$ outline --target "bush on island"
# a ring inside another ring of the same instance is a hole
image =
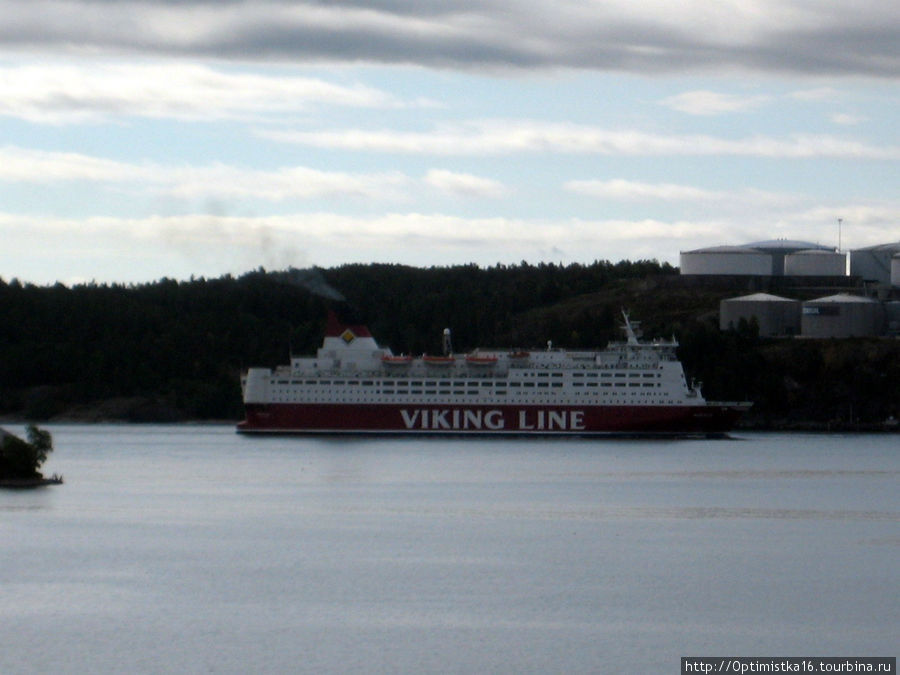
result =
[[[52,438],[50,433],[33,425],[29,425],[26,430],[28,440],[26,441],[14,435],[1,430],[0,437],[0,479],[39,479],[44,478],[39,470],[52,450]]]

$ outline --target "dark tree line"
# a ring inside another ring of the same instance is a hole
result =
[[[60,415],[147,421],[241,418],[239,373],[248,366],[285,364],[289,353],[308,354],[320,346],[328,309],[344,312],[369,327],[379,342],[399,353],[438,353],[443,328],[451,327],[456,351],[495,346],[536,348],[552,340],[557,347],[600,347],[617,338],[621,307],[629,307],[634,317],[645,320],[648,337],[676,335],[682,343],[681,355],[689,374],[702,381],[708,398],[755,401],[754,418],[763,423],[844,420],[873,421],[897,413],[900,354],[896,341],[761,341],[750,326],[722,334],[713,323],[719,297],[667,284],[678,271],[655,261],[596,262],[588,265],[514,265],[419,268],[397,265],[348,265],[330,269],[267,271],[261,269],[241,276],[129,285],[38,286],[0,280],[0,414],[43,420]]]
[[[610,263],[604,261],[586,265],[576,264],[565,266],[551,264],[481,267],[473,265],[442,268],[414,268],[396,265],[348,265],[329,270],[327,274],[329,281],[360,309],[370,328],[382,343],[390,345],[396,351],[420,353],[439,349],[443,328],[451,327],[455,346],[466,349],[482,346],[503,345],[533,346],[548,338],[567,345],[570,331],[551,327],[537,335],[534,329],[534,320],[521,317],[530,311],[551,306],[570,297],[591,293],[615,281],[644,278],[649,275],[675,274],[676,270],[669,265],[648,261]]]
[[[276,360],[287,352],[290,336],[298,317],[309,318],[321,310],[319,303],[301,288],[281,289],[261,272],[238,279],[228,278],[182,282],[167,280],[141,286],[97,285],[40,287],[16,283],[0,283],[0,306],[4,319],[0,339],[0,409],[38,419],[50,417],[75,404],[115,398],[142,398],[145,402],[143,414],[150,416],[233,417],[239,413],[239,393],[235,391],[236,376],[246,359]]]

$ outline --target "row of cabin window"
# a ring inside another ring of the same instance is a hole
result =
[[[502,386],[519,386],[519,382],[503,380],[495,382],[491,380],[474,382],[470,381],[439,381],[397,380],[304,380],[277,380],[278,384],[334,385],[363,386],[439,386],[443,385],[458,386],[471,386],[480,384],[481,387]],[[573,373],[573,377],[580,378],[584,377],[593,378],[601,377],[606,378],[661,378],[660,373],[605,373]],[[538,373],[528,375],[541,377],[545,376],[562,377],[562,373]],[[530,382],[524,382],[522,386],[535,386]],[[561,386],[561,383],[554,382],[552,386]],[[537,386],[543,386],[540,382]]]
[[[377,402],[379,399],[372,399],[368,397],[360,398],[356,398],[343,396],[335,401],[348,403],[359,402]],[[629,396],[653,396],[658,399],[662,397],[668,398],[671,395],[667,392],[656,393],[631,391]],[[272,397],[274,402],[292,402],[292,397],[285,395],[289,392],[276,392],[274,393],[284,395]],[[449,391],[442,391],[428,390],[423,393],[426,395],[440,395],[445,396],[452,393]],[[518,402],[525,403],[543,402],[541,398],[520,398]],[[433,399],[429,400],[423,400],[424,403],[435,402],[446,402],[446,399]],[[667,401],[663,400],[659,403],[674,404],[679,403],[676,401]],[[507,391],[499,390],[495,394],[502,395],[506,395]],[[613,392],[612,397],[613,402],[624,399],[618,399]],[[383,391],[382,394],[393,393],[388,391]],[[413,392],[417,394],[421,394],[424,392]],[[462,392],[452,392],[458,395]],[[396,392],[402,394],[407,392]]]
[[[382,394],[442,394],[465,395],[478,395],[479,391],[474,389],[465,390],[461,389],[452,390],[448,389],[411,389],[399,388],[382,388],[376,391]],[[642,387],[647,388],[662,387],[658,383],[622,382],[611,383],[607,382],[600,383],[589,382],[585,383],[574,383],[574,387],[582,387],[586,386],[592,388],[599,387]],[[563,383],[554,383],[511,382],[508,387],[515,388],[561,388]],[[496,389],[492,394],[506,394],[505,390]]]
[[[633,387],[658,388],[662,386],[660,383],[646,382],[599,382],[589,382],[585,383],[581,382],[576,382],[572,384],[575,387],[587,387],[592,388],[600,386],[601,387]]]
[[[586,373],[573,373],[573,377],[578,378],[595,378],[600,377],[605,378],[609,378],[613,377],[618,378],[661,378],[661,373],[639,373],[627,372],[629,373],[619,372],[614,373],[608,372],[603,372],[599,373],[591,372]]]
[[[383,381],[375,380],[277,380],[277,384],[307,385],[372,386],[393,386],[397,387],[420,386],[456,386],[467,387],[479,386],[483,387],[506,386],[508,381],[473,381],[469,380],[463,381],[450,380],[434,381],[427,381],[393,380],[389,379]]]
[[[478,395],[479,390],[449,389],[404,389],[382,388],[369,393],[375,394],[406,395],[453,395],[457,396]],[[612,387],[619,388],[635,388],[639,387],[650,388],[658,387],[661,385],[650,383],[627,383],[617,382],[615,383],[600,383],[599,387],[608,388]],[[297,393],[289,390],[277,389],[272,393],[284,396]],[[497,389],[490,394],[506,395],[507,391],[503,389]],[[534,388],[534,383],[524,383],[524,388]],[[598,387],[598,383],[587,383],[586,387]],[[539,383],[536,388],[547,388],[548,385]],[[584,383],[575,383],[575,387],[584,387]],[[511,387],[520,387],[519,383],[511,383]],[[554,383],[554,387],[561,386]],[[668,391],[663,395],[668,396]]]

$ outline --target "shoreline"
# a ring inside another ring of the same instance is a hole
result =
[[[8,478],[9,479],[0,478],[0,488],[17,489],[30,489],[53,485],[62,485],[64,481],[62,476],[55,474],[48,478],[42,477],[44,476],[20,479]]]

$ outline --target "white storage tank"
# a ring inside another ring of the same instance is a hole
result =
[[[896,288],[900,288],[900,253],[893,255],[891,265],[891,285]]]
[[[900,254],[900,242],[895,242],[858,249],[850,251],[850,274],[861,278],[867,281],[875,281],[885,285],[892,284],[892,259],[895,255]]]
[[[785,239],[775,239],[763,241],[753,242],[745,245],[746,248],[752,248],[764,252],[772,257],[772,276],[779,276],[786,274],[785,265],[787,256],[802,251],[812,251],[817,250],[827,252],[836,252],[835,248],[805,241]]]
[[[761,251],[750,248],[735,246],[718,246],[713,247],[680,252],[680,274],[685,275],[737,275],[772,276],[772,260],[771,256]]]
[[[815,249],[807,249],[784,255],[784,275],[789,276],[820,276],[825,277],[846,276],[846,254],[831,250]]]
[[[801,302],[765,293],[756,293],[749,295],[720,301],[720,330],[727,330],[736,328],[742,318],[748,322],[755,318],[758,325],[760,336],[795,335],[800,334],[801,324]]]
[[[801,330],[803,336],[817,338],[829,338],[860,337],[881,335],[884,324],[884,310],[881,303],[873,299],[845,294],[838,294],[802,303]]]

